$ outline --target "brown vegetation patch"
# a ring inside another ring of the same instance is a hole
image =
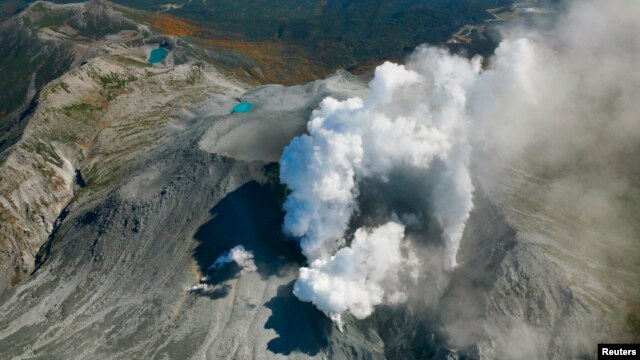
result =
[[[305,83],[326,76],[330,70],[312,60],[311,56],[302,49],[295,46],[276,41],[268,41],[254,42],[231,39],[206,39],[198,38],[193,40],[194,44],[202,48],[239,55],[247,61],[228,69],[237,76],[250,82],[262,84],[267,83],[278,83],[288,85]]]
[[[171,15],[156,13],[147,20],[150,26],[159,30],[167,35],[178,36],[190,36],[194,35],[197,31],[197,27],[184,20]]]

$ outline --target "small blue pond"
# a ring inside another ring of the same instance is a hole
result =
[[[160,47],[152,50],[148,60],[149,63],[158,63],[164,60],[167,55],[170,54],[168,50],[162,47]]]
[[[233,107],[231,111],[231,113],[246,113],[250,111],[252,107],[252,104],[247,102],[241,102]]]

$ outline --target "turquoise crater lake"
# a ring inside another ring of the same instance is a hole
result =
[[[233,107],[231,111],[231,113],[246,113],[250,111],[252,107],[252,104],[247,102],[241,102]]]
[[[159,47],[152,50],[149,57],[148,62],[153,64],[154,63],[158,63],[164,60],[169,53],[169,51],[163,47]]]

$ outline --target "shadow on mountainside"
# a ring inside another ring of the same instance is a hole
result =
[[[265,324],[265,329],[273,329],[279,336],[268,342],[267,349],[271,352],[289,356],[292,352],[301,352],[312,356],[318,354],[320,350],[328,346],[327,334],[331,331],[332,322],[310,303],[300,301],[293,293],[294,280],[288,284],[280,286],[275,297],[264,305],[271,310],[272,314]]]
[[[201,272],[206,275],[211,264],[222,254],[237,245],[242,245],[249,251],[253,252],[256,265],[260,274],[263,278],[284,273],[292,267],[297,267],[305,261],[294,242],[286,241],[282,233],[281,226],[284,214],[282,208],[283,191],[279,185],[269,182],[262,184],[255,181],[250,181],[234,191],[228,194],[210,210],[212,218],[201,226],[194,236],[198,244],[192,254]],[[217,285],[223,283],[239,274],[239,267],[233,264],[208,274],[210,284]]]
[[[234,246],[241,245],[253,253],[258,273],[264,278],[288,274],[304,264],[304,259],[295,242],[287,241],[283,235],[281,226],[284,215],[282,208],[284,193],[280,185],[273,182],[260,183],[251,181],[228,194],[210,210],[211,219],[199,227],[194,237],[198,243],[192,254],[201,272],[208,277],[207,283],[213,287],[209,290],[198,292],[200,296],[218,299],[227,295],[231,287],[225,282],[240,275],[240,267],[235,264],[229,264],[217,270],[207,272],[211,264],[222,254]],[[265,324],[265,329],[272,329],[279,335],[267,344],[268,350],[275,353],[286,355],[296,351],[315,356],[323,347],[329,346],[326,334],[331,330],[331,321],[327,318],[310,303],[301,302],[292,293],[294,281],[279,287],[276,296],[263,305],[273,312]]]

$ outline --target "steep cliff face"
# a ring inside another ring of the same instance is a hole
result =
[[[41,94],[38,105],[21,139],[14,147],[0,167],[2,174],[0,206],[3,221],[0,242],[3,248],[2,255],[3,288],[20,281],[35,268],[38,249],[46,242],[63,210],[78,191],[102,191],[115,183],[139,152],[165,138],[171,125],[168,111],[173,107],[184,106],[202,97],[208,91],[223,92],[228,96],[241,92],[241,85],[227,80],[212,68],[201,64],[186,64],[169,68],[151,67],[144,59],[123,54],[94,59],[47,85]]]
[[[78,66],[89,59],[98,55],[110,52],[109,46],[122,45],[142,37],[137,25],[114,10],[107,2],[97,0],[79,4],[59,5],[43,1],[31,4],[26,9],[0,25],[0,67],[3,71],[3,76],[0,82],[0,159],[6,158],[4,151],[18,140],[27,124],[40,91],[47,83],[60,76],[70,69]],[[118,38],[118,34],[126,35]]]
[[[0,202],[0,289],[19,282],[34,269],[38,250],[45,242],[56,226],[56,221],[79,187],[76,183],[82,176],[81,168],[86,166],[104,146],[97,143],[99,133],[113,125],[112,118],[128,111],[118,101],[120,95],[142,96],[132,91],[135,87],[151,91],[161,105],[185,94],[187,88],[180,88],[177,94],[165,94],[184,85],[192,90],[223,77],[203,75],[214,70],[201,64],[192,66],[183,55],[181,61],[186,65],[160,70],[164,66],[170,64],[184,52],[176,47],[174,53],[164,63],[154,67],[145,62],[150,50],[162,42],[171,43],[170,39],[155,36],[146,26],[137,24],[120,13],[125,9],[100,0],[83,3],[60,5],[47,2],[36,2],[0,26],[0,67],[5,75],[0,81],[0,156],[2,198]],[[119,139],[108,145],[121,146],[120,151],[131,151],[157,139],[146,139],[133,147],[134,140]],[[130,99],[142,103],[139,115],[152,115],[152,104]],[[112,160],[125,161],[121,156],[112,156]],[[81,70],[67,72],[82,65]],[[97,56],[101,57],[93,62],[89,60]],[[163,111],[155,110],[159,117]],[[172,75],[163,74],[167,69]]]
[[[78,148],[76,167],[82,172],[84,187],[74,187],[73,200],[67,207],[68,213],[43,251],[43,261],[33,276],[2,294],[2,325],[0,347],[7,356],[85,358],[168,357],[297,358],[323,357],[350,358],[383,358],[381,339],[366,331],[354,329],[345,338],[322,313],[292,296],[291,287],[302,259],[293,245],[283,239],[280,230],[283,189],[278,185],[277,168],[260,152],[244,147],[243,133],[255,142],[257,134],[269,133],[253,145],[269,154],[278,154],[290,137],[301,133],[312,108],[328,94],[343,98],[364,91],[363,83],[345,74],[302,86],[287,88],[275,85],[244,92],[242,87],[209,68],[189,64],[168,68],[126,67],[120,58],[95,59],[58,80],[68,84],[70,93],[62,97],[74,104],[74,86],[84,86],[82,94],[101,92],[100,75],[136,76],[113,99],[92,114],[102,123],[85,149],[82,141],[68,147]],[[184,289],[198,282],[217,255],[240,243],[254,251],[258,272],[236,277],[232,272],[217,279],[207,291],[191,295]],[[228,114],[239,98],[253,103],[255,112],[244,114]],[[46,89],[43,94],[43,109],[57,98]],[[214,154],[218,146],[224,146],[224,154]],[[29,126],[40,124],[36,116]],[[237,141],[220,142],[228,137]]]

